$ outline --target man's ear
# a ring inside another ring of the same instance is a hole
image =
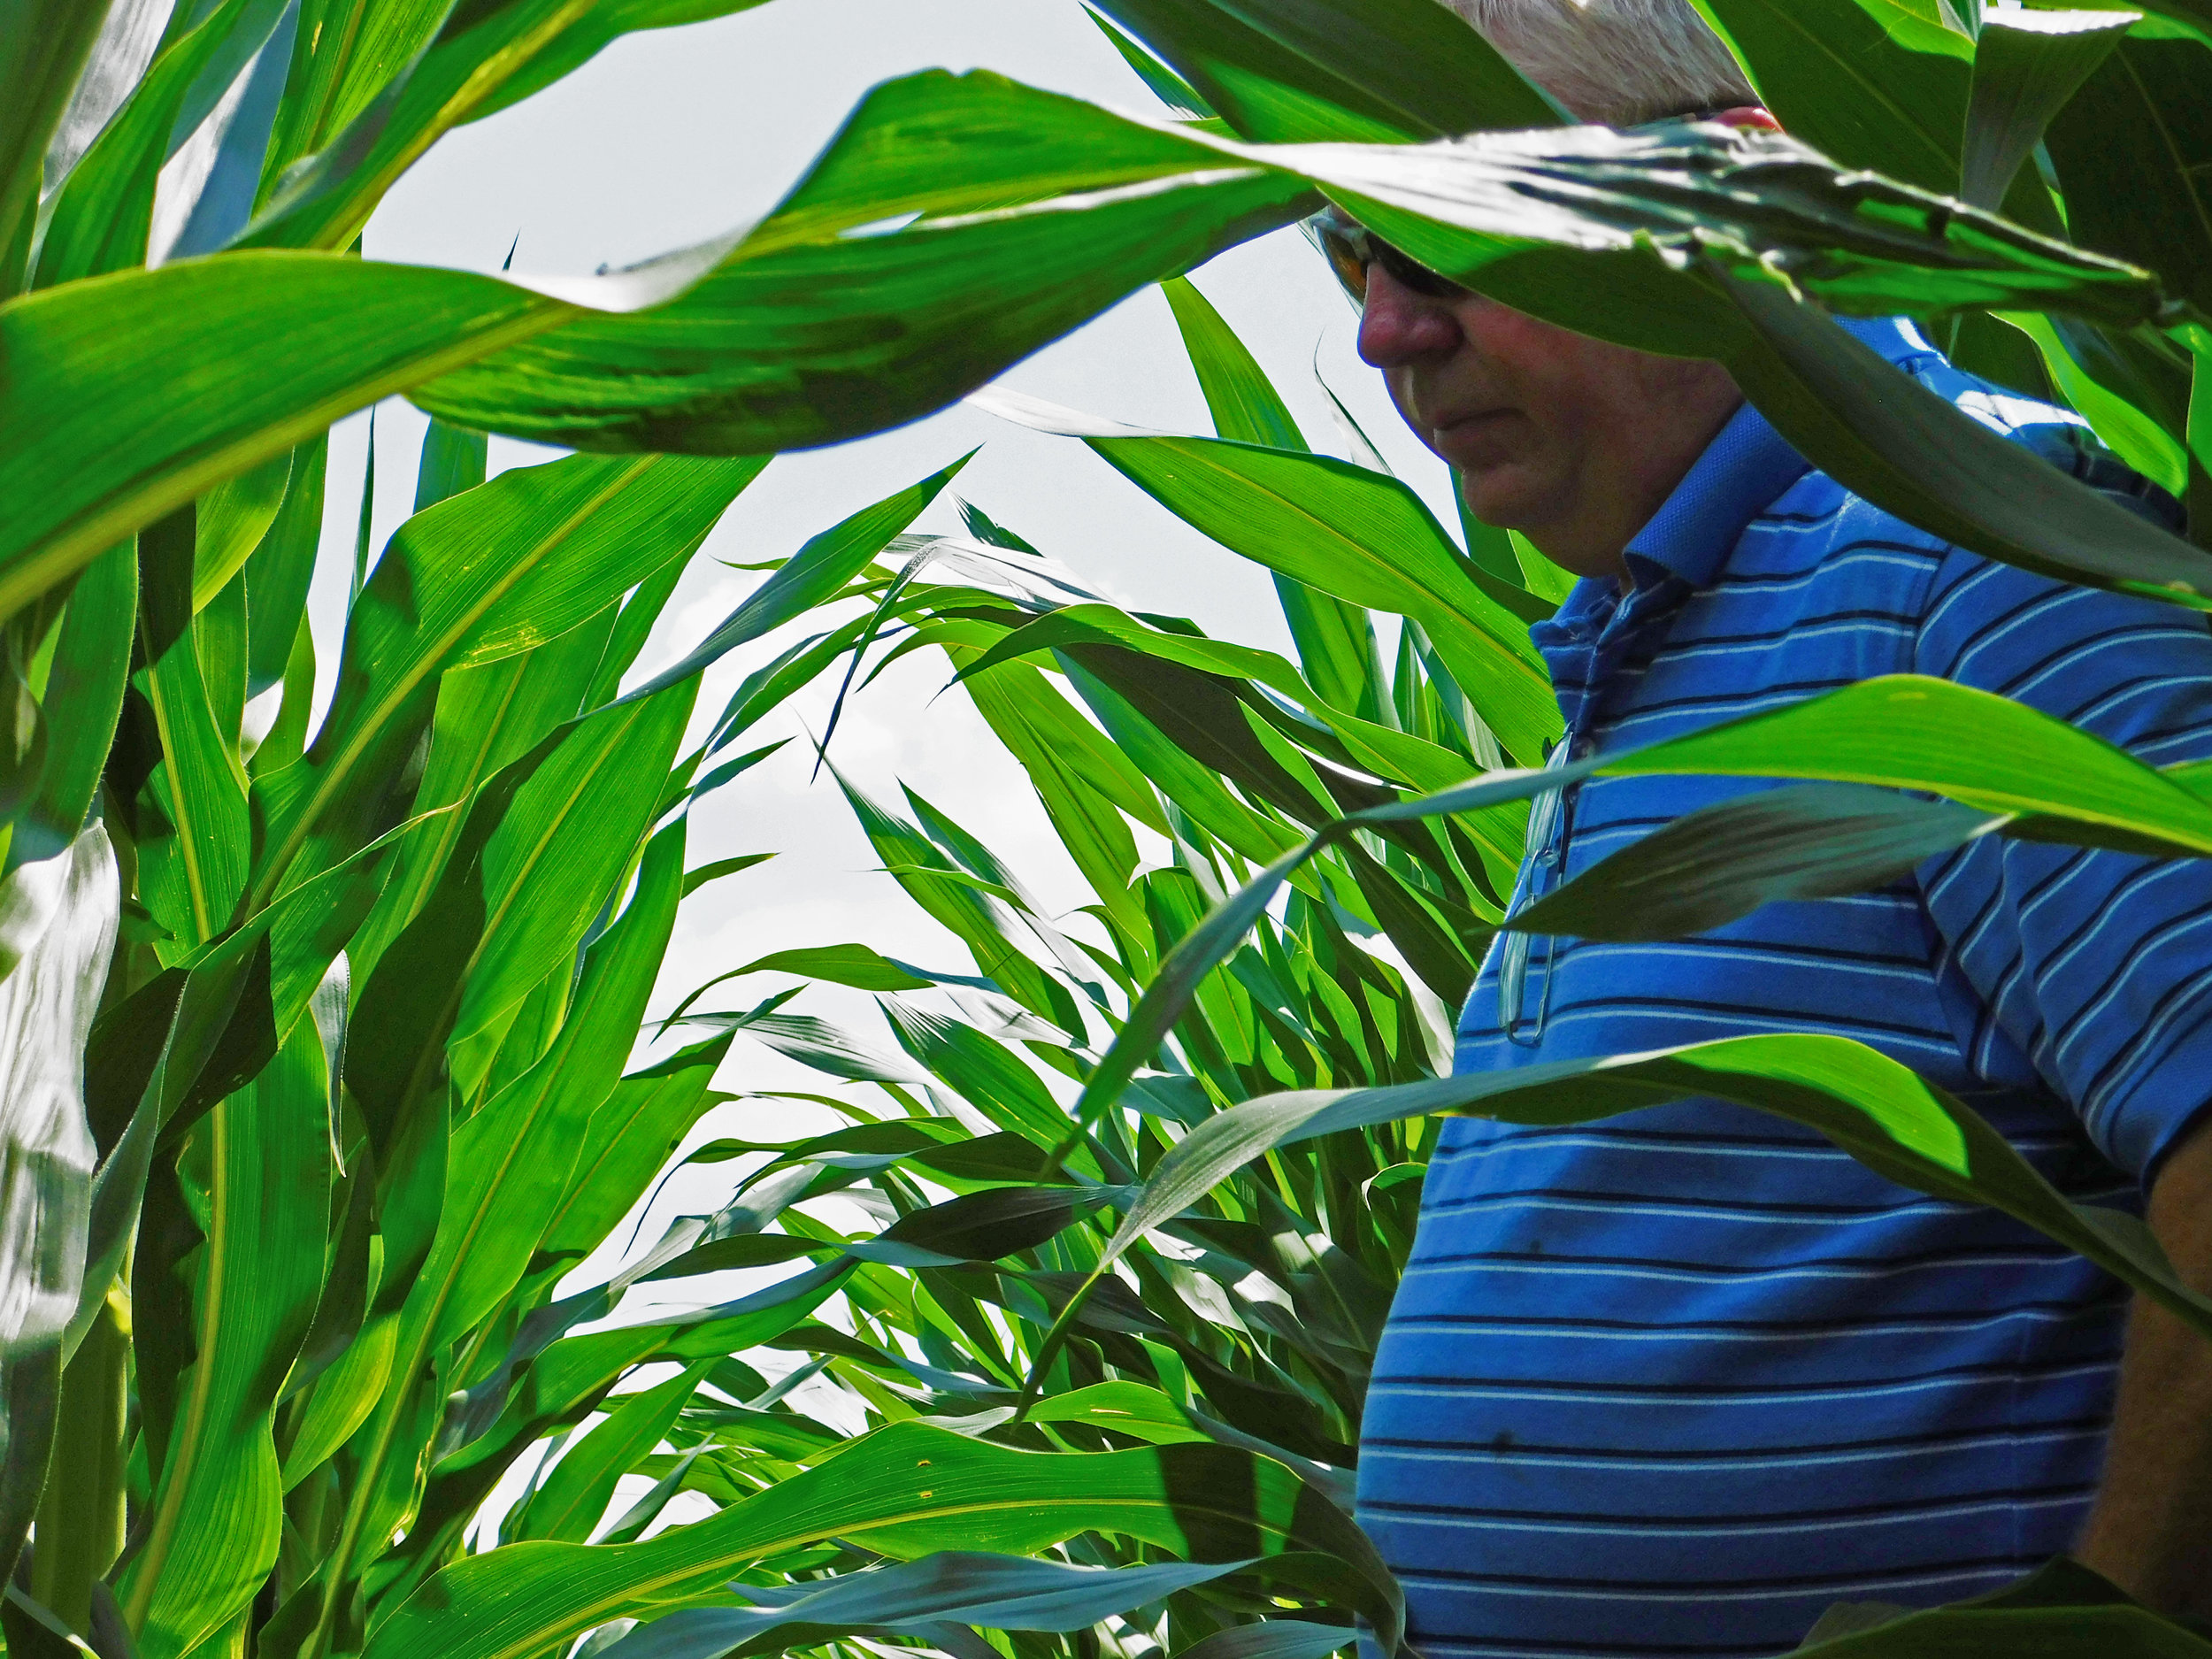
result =
[[[1760,105],[1747,104],[1725,110],[1706,119],[1741,129],[1779,133],[1783,131],[1782,126],[1770,111]]]

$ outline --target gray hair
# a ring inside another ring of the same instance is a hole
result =
[[[1728,50],[1687,0],[1442,0],[1525,74],[1584,120],[1612,125],[1628,125],[1693,111],[1754,104],[1760,101]]]

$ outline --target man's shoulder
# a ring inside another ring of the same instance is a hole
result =
[[[1957,566],[1941,586],[1990,562],[1949,544],[1817,470],[1808,470],[1750,523],[1728,568],[1731,576],[1791,574],[1856,585],[1917,588],[1924,597],[1939,566]],[[1897,362],[1897,368],[1981,425],[2030,450],[2072,478],[2171,531],[2180,532],[2186,517],[2177,499],[2112,451],[2080,414],[1957,368],[1932,349]]]
[[[2107,495],[2162,526],[2178,533],[2185,523],[2185,512],[2178,498],[2114,451],[2084,417],[2074,411],[2016,391],[1955,366],[1935,352],[1900,364],[1901,370],[1983,426],[2031,450],[2078,481]]]

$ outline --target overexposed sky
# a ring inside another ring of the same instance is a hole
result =
[[[495,271],[518,237],[517,270],[561,274],[626,263],[721,234],[771,209],[869,86],[924,67],[987,67],[1040,86],[1150,113],[1157,105],[1073,0],[772,0],[734,18],[626,37],[555,88],[442,141],[387,199],[365,233],[370,257]],[[1081,447],[958,407],[891,434],[776,460],[725,517],[671,603],[645,673],[695,643],[759,578],[722,565],[782,556],[841,518],[982,446],[954,489],[1130,607],[1191,616],[1215,636],[1289,650],[1268,574],[1182,526]],[[855,941],[936,969],[972,971],[964,952],[886,877],[826,772],[815,781],[804,738],[703,803],[693,817],[690,862],[774,850],[775,861],[708,887],[684,907],[656,1011],[713,975],[774,950]],[[957,690],[938,697],[949,672],[940,652],[910,656],[848,705],[830,754],[849,778],[884,799],[906,782],[987,841],[1056,910],[1089,900],[1025,782]],[[1398,471],[1452,524],[1447,476],[1398,425],[1375,377],[1353,355],[1353,313],[1303,240],[1286,231],[1223,256],[1194,278],[1281,388],[1314,447],[1342,453],[1312,365],[1316,360]],[[1206,411],[1163,297],[1150,288],[1009,373],[1006,383],[1056,402],[1147,427],[1209,432]],[[364,414],[334,432],[322,585],[314,609],[326,681],[334,667],[369,421]],[[408,511],[423,417],[397,400],[377,411],[376,546]],[[769,1139],[818,1126],[811,1110],[742,1102],[721,1109],[696,1134]],[[741,1038],[719,1081],[724,1088],[822,1087],[821,1079]],[[726,1164],[680,1173],[649,1220],[717,1206],[731,1172]],[[821,987],[791,1005],[887,1040],[865,996]],[[790,703],[744,744],[823,728],[835,676]],[[698,704],[704,723],[742,675],[781,649],[788,635],[757,642],[710,672]],[[744,1007],[787,981],[764,975],[710,995],[706,1007]],[[549,458],[553,452],[494,439],[494,470]],[[957,530],[949,491],[917,527]]]

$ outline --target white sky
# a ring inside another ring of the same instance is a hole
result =
[[[1148,112],[1157,106],[1073,0],[776,0],[721,21],[627,37],[548,93],[444,139],[392,193],[367,228],[366,252],[378,258],[495,271],[518,234],[518,270],[565,274],[630,261],[718,234],[772,208],[869,86],[927,66],[986,67],[1053,89]],[[667,610],[646,672],[697,641],[757,579],[717,565],[788,555],[810,534],[983,444],[954,489],[1128,605],[1192,617],[1215,636],[1289,650],[1268,574],[1174,520],[1082,447],[958,407],[896,432],[775,461],[721,521]],[[715,974],[777,949],[856,941],[936,969],[972,972],[965,953],[885,875],[827,775],[810,783],[810,750],[803,739],[703,803],[692,818],[690,863],[771,849],[778,859],[707,887],[684,907],[656,1010]],[[987,842],[1055,909],[1089,900],[1025,780],[957,690],[933,702],[949,672],[934,651],[914,654],[848,706],[831,751],[838,766],[881,799],[905,781]],[[1397,471],[1452,525],[1447,475],[1397,423],[1376,379],[1353,355],[1353,312],[1297,234],[1282,232],[1218,258],[1196,279],[1284,392],[1314,447],[1342,453],[1311,366],[1315,357]],[[1148,427],[1209,432],[1206,411],[1163,297],[1150,288],[1010,373],[1007,383],[1054,401]],[[366,415],[334,431],[316,625],[327,694],[359,502]],[[410,505],[423,417],[396,401],[379,410],[375,545],[398,525]],[[829,1124],[766,1102],[722,1107],[693,1137],[775,1138]],[[741,1038],[718,1083],[730,1090],[825,1087],[819,1078]],[[669,1215],[717,1207],[733,1166],[682,1171],[653,1211],[648,1240]],[[888,1040],[865,996],[819,987],[791,1005]],[[745,747],[823,726],[836,685],[833,675],[746,740]],[[757,643],[710,672],[699,701],[702,721],[788,636]],[[787,981],[763,975],[711,994],[704,1007],[744,1007]],[[494,470],[549,457],[552,452],[494,439]],[[917,527],[956,531],[949,491]]]

